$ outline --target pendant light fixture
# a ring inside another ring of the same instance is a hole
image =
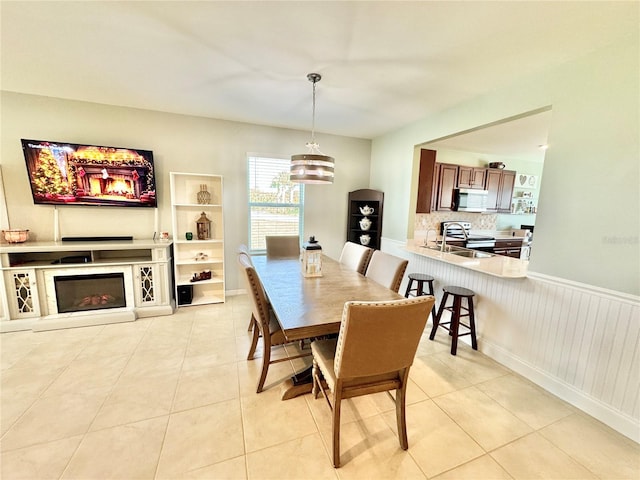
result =
[[[319,145],[315,140],[315,111],[316,83],[321,80],[321,75],[316,73],[310,73],[306,76],[313,85],[313,100],[312,119],[311,140],[306,145],[309,150],[308,153],[292,155],[291,159],[290,174],[290,180],[293,182],[311,184],[329,184],[333,183],[334,177],[334,158],[323,154],[319,149]]]

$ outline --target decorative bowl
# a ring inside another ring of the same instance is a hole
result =
[[[493,162],[489,163],[489,168],[505,169],[505,164],[502,162]]]
[[[28,237],[29,229],[10,229],[8,230],[3,230],[3,235],[5,240],[9,243],[22,243],[27,241]]]

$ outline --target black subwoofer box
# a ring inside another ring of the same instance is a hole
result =
[[[183,286],[178,286],[177,291],[178,297],[177,302],[178,300],[178,305],[188,305],[192,303],[193,297],[193,286],[189,285],[181,285]]]

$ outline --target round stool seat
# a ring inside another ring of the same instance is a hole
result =
[[[430,282],[434,280],[434,277],[431,276],[426,274],[418,273],[411,273],[407,275],[410,280],[413,280],[425,282]]]
[[[408,284],[405,293],[405,297],[415,296],[416,297],[424,295],[430,295],[434,296],[434,287],[433,282],[435,281],[434,277],[427,274],[419,273],[410,273],[408,276]],[[432,319],[435,319],[436,313],[435,304],[432,308]],[[414,288],[414,281],[417,284]],[[427,288],[425,290],[425,283]]]
[[[442,288],[444,292],[452,295],[464,297],[473,297],[476,293],[471,290],[467,289],[463,287],[451,286],[446,286]]]
[[[433,283],[435,279],[431,276],[427,274],[419,273],[409,273],[407,277],[408,278],[408,282],[405,294],[405,297],[408,298],[411,296],[434,295],[434,290]],[[414,286],[414,281],[418,285]],[[425,283],[427,287],[427,290],[425,290]]]

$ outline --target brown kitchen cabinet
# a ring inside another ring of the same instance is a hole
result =
[[[430,213],[435,205],[435,199],[437,196],[435,181],[437,177],[438,166],[436,163],[436,151],[427,149],[421,149],[420,154],[419,173],[417,197],[416,209],[416,213]]]
[[[421,149],[416,209],[416,213],[429,213],[437,211],[455,211],[455,188],[485,189],[489,191],[488,198],[488,211],[498,213],[510,213],[516,173],[515,171],[441,163],[436,162],[436,150]]]
[[[483,190],[485,186],[486,173],[487,169],[467,166],[459,166],[458,169],[457,188],[461,188],[476,189]]]
[[[487,201],[488,211],[499,213],[511,213],[511,203],[512,199],[516,173],[515,171],[496,169],[486,169],[486,179],[485,188],[489,191]]]
[[[521,250],[523,243],[523,239],[496,239],[494,248],[493,253],[500,255],[512,257],[516,258],[520,258],[521,254]]]
[[[457,186],[458,176],[458,166],[452,164],[436,163],[436,151],[427,149],[421,149],[420,162],[416,208],[416,213],[430,213],[434,211],[452,211],[454,208],[454,191]]]
[[[513,192],[515,184],[516,171],[503,171],[503,176],[501,190],[499,198],[498,207],[498,211],[502,213],[511,213],[511,208]]]
[[[369,189],[362,189],[353,191],[348,194],[348,210],[347,241],[368,246],[375,249],[380,249],[381,242],[383,207],[384,193],[380,191]],[[366,208],[373,209],[373,212],[365,214]]]
[[[458,165],[440,163],[442,164],[438,164],[438,169],[436,183],[436,189],[435,208],[432,210],[441,211],[453,211],[455,208],[455,189],[457,184],[458,174]]]

